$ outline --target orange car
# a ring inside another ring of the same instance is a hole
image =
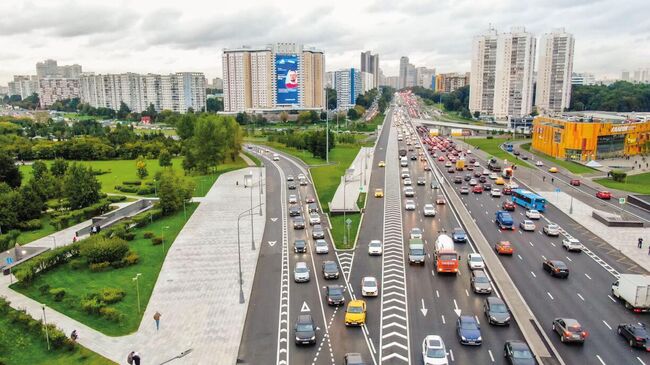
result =
[[[499,241],[495,246],[495,251],[500,255],[513,255],[514,251],[513,247],[509,241]]]

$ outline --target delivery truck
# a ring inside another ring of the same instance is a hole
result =
[[[612,295],[622,301],[626,308],[638,313],[643,312],[650,312],[650,276],[646,275],[632,274],[621,274],[618,280],[612,284]]]
[[[436,267],[437,273],[448,273],[457,274],[459,266],[459,255],[455,250],[454,243],[451,237],[445,234],[440,234],[435,243],[434,260]]]
[[[455,167],[456,171],[463,171],[465,167],[465,160],[461,158],[456,161],[456,165]]]

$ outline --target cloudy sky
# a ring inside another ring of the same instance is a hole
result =
[[[35,74],[35,63],[46,58],[56,59],[61,64],[80,63],[85,71],[100,73],[118,72],[165,73],[181,71],[201,71],[209,78],[221,76],[221,52],[224,47],[265,44],[277,41],[296,41],[323,49],[326,53],[328,70],[359,65],[359,51],[369,49],[380,54],[380,65],[386,75],[396,75],[399,56],[408,55],[416,66],[436,67],[441,72],[469,71],[469,57],[472,37],[492,25],[499,31],[507,31],[512,25],[523,25],[537,35],[562,26],[577,37],[574,70],[595,73],[600,76],[617,77],[621,70],[650,66],[650,0],[329,0],[323,1],[301,0],[226,0],[212,1],[190,0],[175,1],[161,0],[48,0],[28,1],[0,1],[0,85],[4,85],[15,74]]]

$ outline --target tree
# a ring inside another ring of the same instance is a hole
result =
[[[326,88],[327,110],[332,110],[337,109],[338,104],[337,103],[337,93],[335,89],[330,88]]]
[[[173,169],[165,169],[160,175],[160,179],[158,193],[163,214],[168,215],[183,208],[184,203],[188,203],[191,198],[194,187],[193,181],[177,175]]]
[[[0,183],[4,182],[8,185],[13,188],[17,188],[21,185],[22,177],[21,173],[18,168],[15,164],[14,160],[5,153],[0,153]]]
[[[64,196],[69,202],[71,209],[79,209],[93,204],[99,201],[101,185],[94,174],[92,168],[79,164],[73,163],[68,169],[64,178],[63,187]]]
[[[320,114],[320,120],[326,120],[327,118],[327,113],[324,111],[323,110]]]
[[[480,117],[480,111],[476,110],[473,114],[473,115],[475,119],[479,119]]]
[[[148,176],[148,171],[146,166],[146,162],[143,156],[141,154],[136,161],[137,175],[141,180]]]
[[[172,166],[172,159],[171,155],[167,149],[164,149],[160,151],[159,158],[159,166],[163,167]]]
[[[251,120],[249,115],[245,112],[238,112],[236,116],[236,121],[241,125],[243,125],[250,124]]]
[[[289,117],[288,113],[286,111],[282,111],[279,116],[280,120],[283,122],[287,122]]]
[[[153,122],[156,118],[158,113],[157,112],[153,103],[150,103],[146,110],[141,113],[143,117],[144,116],[149,116]]]
[[[300,112],[297,119],[298,124],[304,124],[309,122],[312,120],[311,115],[311,113],[307,111],[302,111],[304,112]]]
[[[19,221],[26,221],[40,217],[44,207],[44,203],[42,197],[32,185],[31,183],[23,186],[19,189],[20,201],[17,205],[18,210],[17,215]]]
[[[5,234],[10,228],[14,228],[18,223],[18,204],[20,204],[20,196],[17,190],[12,189],[5,183],[0,182],[0,226]]]
[[[347,117],[352,120],[355,120],[359,118],[359,116],[358,111],[354,108],[350,108],[347,113]]]
[[[40,161],[35,161],[32,165],[32,174],[34,179],[37,180],[42,179],[43,177],[48,171],[46,164],[42,161],[38,160]]]
[[[186,140],[190,138],[194,135],[194,125],[197,118],[193,115],[189,114],[185,114],[176,122],[176,131],[178,135],[182,140]]]
[[[50,172],[56,177],[63,177],[68,167],[68,162],[63,159],[59,158],[56,158],[50,167]]]
[[[208,112],[212,112],[216,113],[216,112],[224,110],[223,101],[219,99],[215,98],[208,98],[206,102],[206,108]]]
[[[123,102],[120,102],[120,106],[117,113],[117,118],[120,119],[124,119],[128,116],[131,111],[127,104]]]

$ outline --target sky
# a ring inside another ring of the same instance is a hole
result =
[[[107,73],[137,72],[141,73],[204,72],[207,78],[221,77],[221,49],[250,45],[255,46],[278,42],[296,42],[322,49],[326,55],[327,71],[348,67],[359,67],[360,51],[370,50],[380,55],[380,66],[386,76],[397,75],[399,57],[407,55],[415,66],[435,67],[438,72],[469,72],[472,37],[492,26],[500,32],[507,32],[513,26],[523,26],[537,36],[562,26],[575,37],[574,71],[595,73],[599,77],[619,77],[621,70],[650,67],[650,0],[342,0],[277,0],[272,2],[260,0],[216,1],[185,0],[181,1],[155,0],[49,0],[31,1],[0,1],[0,85],[5,85],[16,74],[35,74],[35,63],[48,58],[58,60],[59,64],[82,64],[84,72]]]

